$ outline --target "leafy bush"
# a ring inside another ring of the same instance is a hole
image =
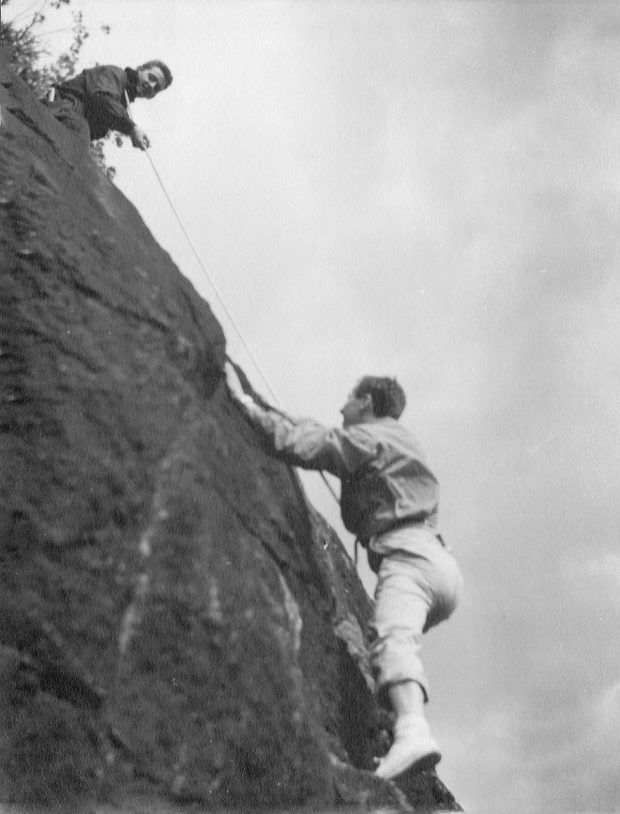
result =
[[[72,11],[72,23],[69,27],[41,33],[40,27],[48,17],[41,11],[35,11],[30,18],[30,11],[19,14],[5,22],[7,8],[12,0],[0,0],[0,46],[7,47],[11,58],[10,63],[12,68],[19,77],[28,84],[36,95],[42,99],[47,97],[52,87],[73,77],[84,42],[90,36],[90,32],[84,21],[82,11]],[[44,37],[65,31],[70,33],[71,39],[68,49],[51,62],[44,61],[50,55]],[[91,152],[95,160],[112,181],[116,171],[106,164],[103,148],[106,138],[91,143]],[[46,0],[43,8],[49,7],[50,11],[58,11],[64,6],[69,7],[72,0]],[[110,26],[103,25],[99,29],[105,34],[110,34]]]

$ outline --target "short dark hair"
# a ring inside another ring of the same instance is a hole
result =
[[[376,417],[391,417],[398,420],[404,410],[406,403],[406,397],[403,389],[395,378],[371,376],[364,376],[357,384],[354,389],[354,394],[357,398],[370,394],[374,413]]]
[[[162,71],[164,78],[166,82],[166,88],[170,86],[173,80],[172,74],[170,70],[167,65],[163,62],[159,60],[151,60],[139,66],[136,70],[140,71],[142,70],[146,70],[153,67],[158,68]]]

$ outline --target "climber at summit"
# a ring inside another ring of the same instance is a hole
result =
[[[304,468],[329,471],[341,480],[341,514],[345,526],[367,549],[369,564],[377,576],[372,624],[373,636],[370,656],[380,700],[388,700],[395,714],[394,737],[388,753],[377,762],[376,776],[389,780],[408,770],[419,771],[435,766],[441,756],[424,714],[424,705],[428,700],[428,684],[419,655],[421,635],[450,616],[459,602],[463,580],[452,554],[437,530],[438,483],[413,436],[398,422],[406,403],[405,393],[394,378],[366,376],[355,385],[342,408],[342,428],[327,428],[310,419],[294,419],[279,411],[263,408],[245,393],[230,361],[224,367],[229,393],[250,421],[262,432],[272,453],[290,464]]]
[[[112,130],[130,136],[133,146],[143,150],[150,146],[150,138],[132,119],[127,106],[137,98],[151,99],[172,84],[171,70],[160,60],[152,60],[134,69],[128,68],[123,69],[112,65],[98,66],[84,70],[73,78],[62,83],[55,88],[54,99],[48,103],[52,114],[68,128],[76,132],[85,143],[105,137]]]

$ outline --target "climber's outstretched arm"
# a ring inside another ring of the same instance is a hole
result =
[[[361,444],[354,434],[335,428],[328,428],[311,419],[297,419],[275,410],[265,409],[257,404],[252,397],[245,393],[232,364],[227,362],[225,366],[226,381],[230,395],[247,417],[263,431],[274,452],[291,464],[307,469],[327,471],[341,478],[346,476],[357,469],[369,455],[370,451],[364,438]]]

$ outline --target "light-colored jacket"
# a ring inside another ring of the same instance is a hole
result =
[[[286,415],[258,408],[252,411],[252,418],[263,430],[276,454],[289,463],[307,469],[326,470],[341,479],[341,513],[345,527],[363,541],[388,530],[406,519],[436,527],[439,492],[438,482],[426,463],[424,455],[414,437],[395,419],[386,417],[370,423],[362,423],[343,428],[327,428],[310,419],[294,419]]]

